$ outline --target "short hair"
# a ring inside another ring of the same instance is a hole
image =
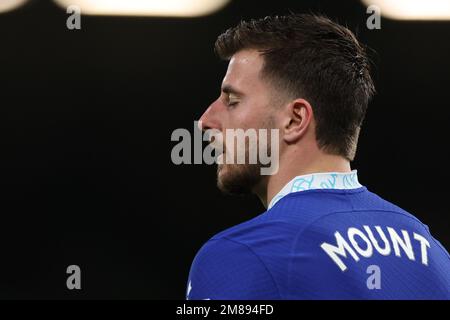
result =
[[[365,45],[360,44],[352,32],[347,28],[332,21],[325,16],[312,14],[291,14],[281,16],[270,16],[260,19],[240,22],[237,26],[230,28],[218,37],[215,44],[215,50],[221,59],[229,60],[239,50],[254,49],[260,51],[264,59],[262,76],[270,80],[278,89],[287,93],[290,98],[304,98],[311,104],[316,122],[316,138],[319,147],[329,153],[343,156],[352,162],[354,158],[360,129],[365,116],[368,104],[375,92],[375,88],[370,73],[370,63]]]

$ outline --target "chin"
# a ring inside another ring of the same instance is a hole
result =
[[[261,177],[259,169],[259,166],[251,165],[229,165],[223,164],[218,166],[217,173],[217,185],[219,189],[223,192],[227,194],[242,195],[246,194],[250,194],[254,188],[260,181]]]

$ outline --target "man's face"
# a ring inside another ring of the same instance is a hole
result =
[[[216,129],[221,131],[223,136],[223,164],[219,164],[217,173],[218,187],[223,191],[228,193],[239,194],[252,192],[261,182],[263,178],[260,173],[261,166],[259,162],[255,164],[249,164],[249,143],[239,143],[234,139],[234,158],[233,164],[229,164],[231,147],[227,148],[227,129],[267,129],[274,128],[274,121],[273,90],[269,83],[261,78],[260,72],[263,66],[263,59],[256,50],[243,50],[236,53],[231,59],[225,76],[222,83],[221,93],[218,99],[209,106],[200,119],[203,130],[210,129]],[[237,149],[245,148],[246,159],[245,164],[236,164]],[[270,142],[265,147],[270,148]]]

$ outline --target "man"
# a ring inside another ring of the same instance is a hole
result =
[[[450,299],[450,255],[431,235],[427,227],[411,214],[373,194],[358,182],[357,172],[351,170],[350,163],[355,155],[358,136],[368,103],[374,92],[374,87],[369,71],[369,63],[364,48],[349,30],[319,15],[290,14],[242,23],[219,36],[215,48],[220,57],[229,60],[228,70],[223,80],[221,96],[210,105],[200,119],[203,130],[216,129],[223,133],[228,129],[277,129],[279,133],[279,170],[271,175],[260,175],[261,164],[222,163],[218,167],[218,188],[227,193],[256,193],[268,210],[253,219],[224,231],[211,238],[199,251],[193,262],[188,280],[187,299]],[[224,157],[229,152],[225,142]]]

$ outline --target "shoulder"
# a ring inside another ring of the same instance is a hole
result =
[[[249,245],[224,237],[219,238],[213,238],[206,242],[198,252],[192,264],[189,278],[191,291],[188,295],[189,299],[277,299],[279,296],[279,290],[270,272],[265,264]]]
[[[192,292],[190,299],[204,298],[217,299],[279,299],[282,292],[281,288],[285,278],[288,264],[287,257],[279,254],[290,250],[296,227],[286,221],[273,218],[267,212],[255,218],[222,231],[211,238],[203,245],[196,255],[192,264],[190,274],[190,281],[192,281]]]

